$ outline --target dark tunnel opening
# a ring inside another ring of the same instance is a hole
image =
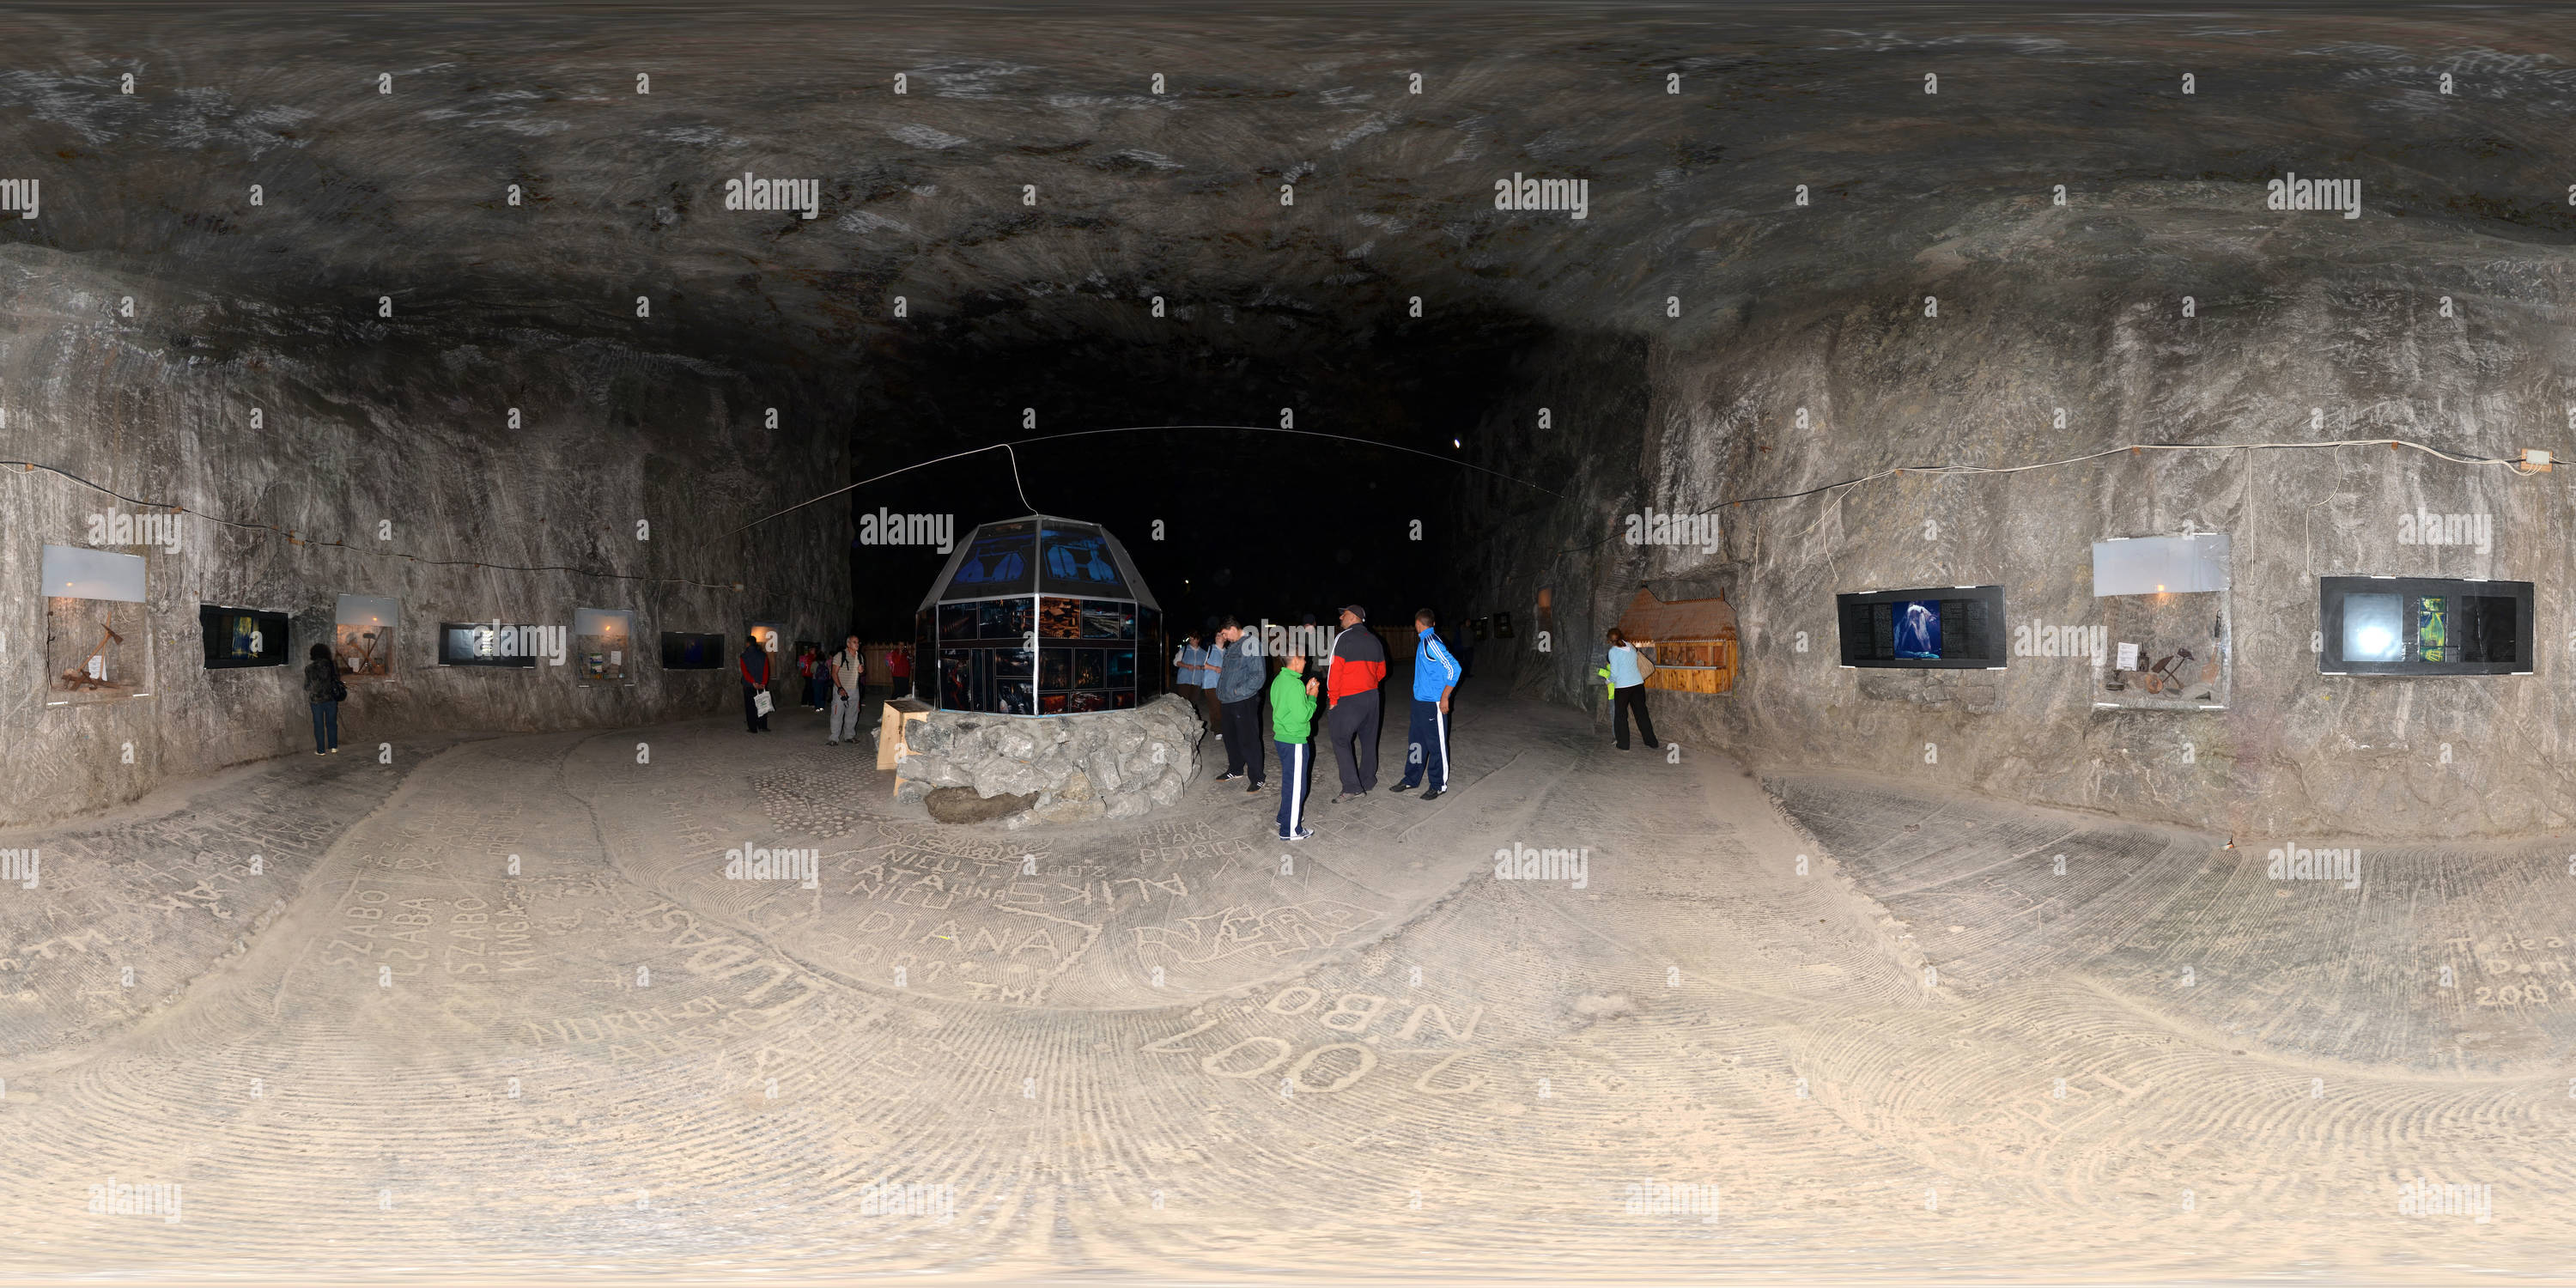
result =
[[[1159,589],[1173,633],[1210,630],[1226,615],[1294,624],[1358,601],[1390,623],[1426,605],[1464,618],[1473,586],[1457,564],[1473,541],[1460,504],[1489,449],[1479,440],[1518,357],[1545,338],[1544,324],[1500,310],[1454,310],[1438,320],[1404,321],[1401,301],[1380,318],[1228,302],[1169,305],[1158,321],[1150,299],[1058,309],[1036,300],[998,325],[990,312],[880,347],[854,417],[852,473],[862,479],[995,443],[1023,442],[1011,452],[983,452],[853,489],[849,501],[862,524],[874,512],[954,514],[959,535],[977,523],[1035,511],[1099,521],[1122,534],[1147,581]],[[853,537],[852,600],[868,638],[900,638],[945,553],[879,545]]]

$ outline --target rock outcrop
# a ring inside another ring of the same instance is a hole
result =
[[[1177,802],[1195,775],[1204,726],[1185,701],[1167,694],[1138,709],[1035,718],[941,711],[906,726],[907,746],[898,760],[898,800],[924,800],[939,821],[975,821],[995,815],[968,802],[965,793],[985,802],[1017,797],[1029,803],[1001,816],[1009,828],[1139,817]]]

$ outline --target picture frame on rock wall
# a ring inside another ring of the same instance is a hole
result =
[[[631,686],[635,633],[633,612],[624,610],[577,608],[574,617],[571,657],[576,683],[584,685]]]
[[[2092,706],[2102,710],[2225,710],[2232,690],[2231,544],[2227,534],[2192,532],[2183,535],[2104,539],[2092,545],[2092,582],[2097,621],[2072,628],[2084,632],[2088,655],[2098,642],[2099,656],[2092,659]]]
[[[42,552],[41,591],[44,598],[44,704],[50,707],[113,701],[150,696],[152,691],[150,634],[145,617],[146,557],[86,547],[45,545]]]
[[[333,666],[346,683],[375,683],[391,679],[401,616],[399,601],[389,597],[342,594],[335,601],[332,649]]]

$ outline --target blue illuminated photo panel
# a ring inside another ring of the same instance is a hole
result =
[[[1942,657],[1941,636],[1941,611],[1939,601],[1907,601],[1896,604],[1894,626],[1894,649],[1896,657],[1911,659],[1938,659]]]

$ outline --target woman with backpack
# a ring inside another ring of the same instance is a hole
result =
[[[334,754],[339,750],[338,705],[347,698],[347,691],[331,659],[331,651],[328,645],[316,641],[311,647],[304,675],[304,687],[311,710],[317,755]]]

